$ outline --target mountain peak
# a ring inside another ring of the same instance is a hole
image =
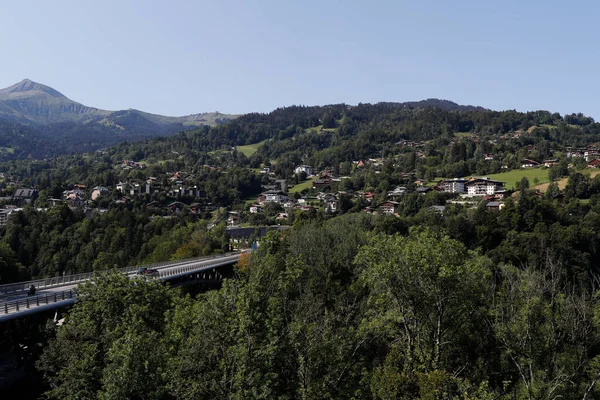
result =
[[[0,90],[0,99],[7,99],[11,97],[28,97],[49,96],[55,98],[66,98],[63,94],[50,87],[33,81],[29,79],[25,79],[20,82],[13,85],[7,88]]]

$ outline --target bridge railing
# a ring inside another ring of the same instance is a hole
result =
[[[78,296],[75,289],[71,289],[42,295],[34,296],[12,301],[5,302],[1,306],[0,314],[11,314],[17,312],[21,312],[29,309],[47,305],[74,299]]]
[[[23,311],[29,309],[70,300],[76,299],[78,294],[76,289],[69,289],[67,290],[23,298],[18,300],[8,301],[0,304],[0,315],[10,314]],[[186,265],[166,270],[159,271],[159,279],[166,280],[170,277],[195,271],[203,268],[212,269],[239,259],[240,253],[232,255],[220,255],[190,259],[198,261],[191,264],[187,260]],[[129,267],[127,269],[134,270],[138,267]],[[210,262],[220,258],[220,262]],[[89,275],[93,276],[93,274],[78,274],[81,275]],[[99,271],[102,272],[110,272],[108,271]]]
[[[204,268],[210,269],[215,268],[221,265],[221,263],[211,263],[210,260],[204,260],[195,263],[162,271],[159,271],[160,278],[167,278],[178,275],[183,274],[194,271]],[[222,257],[222,263],[226,264],[239,259],[239,254],[231,255],[226,257]]]
[[[40,279],[9,284],[0,285],[0,297],[19,292],[28,290],[32,284],[38,289],[77,283],[80,283],[92,278],[95,272],[89,272],[87,273],[74,274],[48,278]],[[158,269],[164,268],[195,261],[208,260],[226,256],[221,254],[197,258],[199,257],[173,261],[167,261],[149,264],[119,268],[116,270],[122,273],[128,274],[134,272],[143,267],[147,268]],[[96,271],[100,273],[105,271]]]

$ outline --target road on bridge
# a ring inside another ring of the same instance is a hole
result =
[[[70,282],[68,278],[62,280],[67,283],[59,283],[42,287],[36,290],[35,296],[28,296],[26,290],[29,286],[29,282],[23,282],[22,289],[4,294],[0,299],[0,322],[21,316],[64,306],[74,302],[76,298],[75,288],[84,281]],[[159,266],[150,264],[148,267],[157,269],[159,273],[158,279],[165,281],[188,275],[212,270],[221,266],[233,264],[239,260],[241,252],[213,257],[206,257],[168,263],[163,263]],[[124,273],[132,279],[136,276],[135,271],[140,267],[130,267]]]

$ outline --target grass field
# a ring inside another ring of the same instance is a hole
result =
[[[305,189],[310,189],[313,187],[312,180],[313,179],[310,179],[298,184],[291,188],[289,190],[290,193],[294,193],[303,191]]]
[[[237,146],[237,150],[241,152],[247,157],[249,157],[253,155],[264,142],[260,142],[253,144],[249,145]]]
[[[582,170],[578,172],[580,172],[585,175],[589,175],[591,179],[592,178],[599,174],[600,174],[600,170]],[[563,178],[556,181],[560,190],[564,190],[567,184],[568,180],[568,178]],[[549,185],[549,183],[545,183],[534,186],[533,187],[541,192],[545,192],[547,189]]]
[[[513,170],[506,172],[497,174],[487,175],[489,179],[505,182],[505,187],[508,189],[516,189],[516,183],[520,181],[523,177],[527,177],[531,186],[533,186],[534,178],[538,178],[540,184],[547,183],[548,181],[548,169],[542,168],[533,168],[529,169],[519,169]]]

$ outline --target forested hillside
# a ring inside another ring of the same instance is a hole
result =
[[[50,398],[80,397],[209,399],[218,398],[255,399],[413,399],[544,399],[548,398],[591,399],[600,395],[598,303],[593,281],[570,268],[570,261],[538,248],[545,242],[543,236],[531,237],[522,251],[542,256],[538,264],[513,265],[490,258],[482,248],[472,249],[446,230],[452,223],[425,217],[413,220],[420,226],[408,229],[403,222],[356,214],[339,217],[326,222],[306,221],[282,237],[273,233],[266,237],[257,253],[240,265],[237,277],[224,283],[223,288],[195,298],[181,298],[157,284],[137,285],[120,276],[112,275],[84,288],[85,300],[77,304],[37,363],[51,384]],[[482,209],[472,216],[477,226],[479,240],[488,241],[486,232],[478,230],[492,222]],[[524,216],[515,208],[502,217],[516,219]]]

